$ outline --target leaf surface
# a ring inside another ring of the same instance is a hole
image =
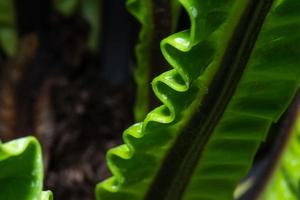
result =
[[[30,137],[19,139],[3,144],[0,142],[0,200],[52,200],[53,198],[51,192],[47,191],[42,193],[43,181],[43,167],[40,146],[36,139]]]
[[[134,125],[125,131],[123,136],[125,144],[110,150],[107,155],[108,165],[114,176],[97,185],[97,200],[180,200],[228,200],[233,199],[233,192],[237,184],[247,173],[252,164],[253,158],[260,144],[265,138],[271,124],[277,121],[290,103],[299,84],[300,62],[300,37],[299,4],[300,0],[248,0],[244,1],[212,0],[180,0],[181,3],[188,13],[191,19],[191,29],[173,35],[163,40],[161,45],[164,56],[174,69],[164,73],[153,80],[153,89],[157,97],[162,101],[163,105],[151,111],[143,122]]]

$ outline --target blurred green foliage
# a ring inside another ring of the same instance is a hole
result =
[[[87,21],[89,25],[91,30],[90,31],[88,44],[89,48],[93,51],[97,51],[98,49],[99,44],[101,36],[101,32],[102,10],[102,0],[55,0],[54,3],[54,7],[60,12],[66,16],[70,16],[75,14],[79,14]]]
[[[17,50],[17,43],[18,39],[17,34],[15,19],[15,12],[13,4],[13,0],[1,0],[0,3],[0,46],[3,50],[8,56],[11,56],[15,54]]]

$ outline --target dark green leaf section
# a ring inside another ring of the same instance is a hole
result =
[[[102,21],[102,0],[84,0],[82,3],[82,9],[81,11],[84,18],[89,22],[90,28],[90,32],[89,36],[88,45],[89,46],[91,50],[95,51],[99,50],[98,47],[100,43],[101,36],[102,30],[102,25],[101,27]]]
[[[142,121],[145,117],[151,107],[156,103],[150,90],[151,85],[150,84],[151,79],[162,72],[166,64],[160,50],[160,41],[165,37],[171,34],[175,29],[180,9],[180,3],[176,0],[127,0],[127,7],[129,11],[138,21],[141,25],[139,36],[139,40],[135,48],[136,59],[135,80],[137,84],[136,99],[134,111],[136,121]]]
[[[54,0],[54,7],[59,11],[64,14],[64,15],[69,16],[73,15],[77,10],[80,4],[81,0]]]
[[[283,199],[294,200],[298,200],[300,196],[300,136],[300,106],[298,100],[297,110],[297,114],[296,119],[292,124],[291,135],[289,139],[286,147],[281,157],[274,173],[265,190],[259,199],[264,200],[279,200]]]
[[[109,167],[114,176],[97,186],[97,200],[131,200],[152,199],[159,200],[163,199],[206,200],[228,200],[232,199],[234,188],[249,169],[258,146],[264,139],[272,123],[278,120],[289,104],[295,93],[299,83],[300,49],[300,35],[296,30],[300,30],[299,15],[293,9],[299,1],[291,0],[275,0],[265,22],[264,17],[272,1],[266,1],[186,0],[180,0],[191,19],[191,29],[173,35],[162,41],[162,50],[165,57],[174,69],[166,72],[154,79],[153,88],[156,95],[164,104],[150,112],[142,123],[135,124],[124,132],[124,138],[125,144],[109,151],[107,155]],[[240,22],[246,20],[249,26],[243,27]],[[264,22],[263,27],[260,31],[260,25]],[[255,38],[259,31],[258,39]],[[187,135],[192,136],[190,140]]]
[[[53,198],[51,192],[42,192],[43,182],[43,169],[40,146],[36,139],[30,137],[19,139],[5,143],[4,144],[0,143],[0,200],[52,200]]]
[[[11,56],[15,54],[16,53],[17,45],[17,33],[15,19],[15,11],[12,0],[1,0],[0,3],[0,46],[4,51],[7,55]]]

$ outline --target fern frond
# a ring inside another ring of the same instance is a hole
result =
[[[211,1],[180,0],[182,5],[188,13],[191,19],[191,29],[173,35],[163,40],[161,44],[162,52],[167,60],[174,69],[164,73],[153,80],[153,90],[163,104],[149,113],[143,122],[134,125],[125,131],[123,136],[125,144],[110,150],[107,155],[108,166],[113,176],[97,186],[97,200],[161,200],[175,200],[179,199],[190,200],[229,200],[233,198],[233,192],[237,184],[250,168],[253,158],[258,147],[265,138],[272,123],[277,121],[291,101],[299,84],[299,50],[300,44],[298,31],[290,31],[290,27],[299,27],[300,23],[292,23],[294,17],[300,15],[290,10],[295,4],[295,0],[257,0],[237,1],[215,0]]]

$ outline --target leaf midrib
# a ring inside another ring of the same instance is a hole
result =
[[[145,198],[147,200],[180,200],[184,193],[205,146],[224,112],[242,76],[265,18],[271,7],[273,0],[249,0],[246,8],[232,34],[218,68],[219,69],[215,76],[208,93],[204,99],[203,104],[193,116],[176,140],[165,159]]]

